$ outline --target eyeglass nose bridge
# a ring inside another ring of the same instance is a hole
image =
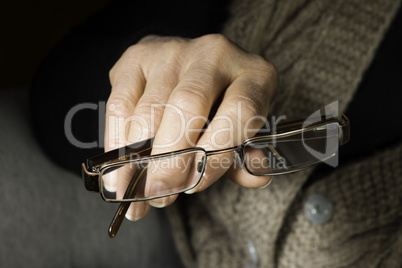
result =
[[[235,150],[234,153],[234,166],[237,167],[243,168],[244,166],[244,162],[243,151],[239,149]]]

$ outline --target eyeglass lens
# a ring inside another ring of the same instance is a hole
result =
[[[132,161],[128,163],[112,166],[101,171],[101,192],[105,199],[109,201],[136,201],[147,200],[169,195],[180,193],[191,189],[196,186],[202,177],[205,165],[205,151],[199,150],[193,150],[185,153],[175,154],[171,154],[153,159],[152,158],[138,161]],[[138,180],[135,193],[129,196],[123,196],[133,179]],[[140,178],[132,178],[135,174]],[[143,172],[137,172],[140,168]]]
[[[268,174],[272,175],[293,172],[319,163],[336,155],[339,144],[339,123],[331,123],[318,127],[306,129],[302,132],[281,136],[268,140],[263,138],[254,140],[246,145],[243,152],[246,166],[249,172],[255,175],[263,175]]]

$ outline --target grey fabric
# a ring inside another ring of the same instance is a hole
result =
[[[33,137],[29,124],[27,104],[28,90],[0,90],[0,249],[0,267],[180,267],[179,258],[174,248],[165,216],[162,210],[151,210],[150,214],[142,221],[133,223],[128,221],[124,222],[117,237],[111,240],[107,234],[107,229],[117,206],[103,202],[99,195],[86,192],[82,182],[77,176],[54,165],[43,153]]]

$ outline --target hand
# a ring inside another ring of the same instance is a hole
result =
[[[248,136],[252,136],[263,124],[262,120],[248,120],[254,117],[267,117],[270,104],[275,94],[278,83],[277,73],[274,66],[259,56],[246,52],[221,35],[208,35],[195,39],[188,39],[173,37],[147,36],[134,45],[128,48],[109,73],[112,91],[107,103],[105,141],[106,151],[155,136],[153,154],[193,147],[202,147],[208,150],[222,149],[239,144]],[[270,177],[255,177],[240,169],[232,169],[229,178],[245,187],[261,187],[269,181]],[[228,171],[228,167],[217,167],[207,163],[205,174],[200,183],[192,192],[206,189]],[[132,220],[137,220],[145,216],[150,208],[147,202],[132,203],[126,217]],[[177,195],[148,201],[151,206],[164,207],[175,201]],[[165,186],[177,183],[177,177],[173,176],[168,180],[158,184],[157,177],[151,182],[147,181],[147,188],[151,189],[153,185]],[[199,134],[214,106],[217,112],[204,133]],[[119,191],[117,179],[110,179],[107,183],[109,188]],[[246,126],[248,131],[243,131]]]

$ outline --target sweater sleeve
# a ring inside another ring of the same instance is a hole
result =
[[[106,101],[110,93],[110,87],[108,72],[124,51],[144,36],[151,34],[188,37],[192,38],[206,34],[218,32],[226,17],[226,0],[217,1],[207,0],[186,1],[180,0],[165,1],[161,0],[145,1],[133,1],[121,0],[113,2],[102,11],[91,16],[84,24],[77,27],[52,51],[39,68],[34,79],[31,91],[31,111],[33,130],[39,142],[50,158],[63,167],[76,173],[80,173],[80,164],[88,157],[103,152],[104,113],[101,108],[102,102]],[[75,139],[81,142],[95,144],[86,149],[75,147],[68,139],[64,128],[66,116],[71,109],[81,103],[88,103],[95,104],[94,108],[81,110],[75,114],[71,121],[71,133]]]

